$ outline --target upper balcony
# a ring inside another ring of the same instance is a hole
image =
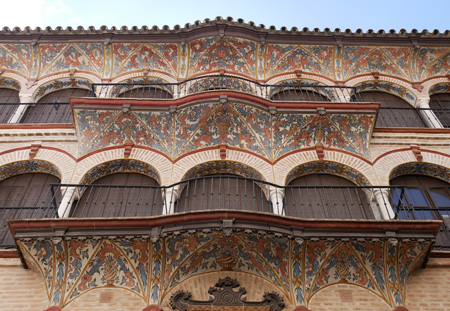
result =
[[[122,83],[109,83],[91,84],[89,90],[70,89],[54,92],[42,98],[36,103],[19,103],[18,97],[14,99],[9,90],[3,89],[0,98],[4,103],[0,104],[0,123],[47,124],[51,123],[60,124],[74,122],[69,102],[70,98],[84,97],[105,99],[138,100],[158,100],[165,101],[188,97],[195,94],[222,92],[238,92],[271,101],[277,104],[290,103],[302,104],[339,103],[355,103],[374,102],[381,103],[376,125],[377,128],[450,128],[450,97],[445,94],[432,98],[428,108],[414,108],[399,97],[382,92],[364,91],[357,87],[337,86],[328,86],[312,82],[303,82],[299,80],[292,80],[273,85],[265,84],[237,76],[219,75],[211,75],[192,78],[178,83],[168,83],[158,79],[154,80],[149,79],[136,82]]]
[[[6,246],[15,244],[6,225],[6,220],[21,219],[83,218],[104,219],[144,219],[149,216],[156,216],[197,212],[253,212],[256,218],[270,214],[306,220],[315,220],[344,222],[353,221],[374,221],[371,226],[384,221],[385,225],[395,227],[404,225],[401,220],[417,222],[417,226],[428,220],[443,221],[434,249],[450,250],[450,187],[425,187],[424,189],[401,186],[376,187],[372,186],[352,186],[347,180],[327,177],[328,184],[340,184],[333,186],[314,185],[315,176],[311,175],[306,179],[285,186],[281,186],[261,180],[230,175],[215,175],[192,178],[167,186],[160,186],[150,178],[138,177],[138,182],[133,175],[116,174],[108,176],[91,184],[52,184],[44,187],[44,183],[26,188],[20,187],[19,180],[1,186],[0,191],[2,199],[0,209],[0,245]],[[25,238],[30,235],[19,231],[19,238]],[[410,231],[410,238],[414,237],[415,232]],[[36,227],[30,230],[41,230]],[[28,195],[23,195],[24,190]]]

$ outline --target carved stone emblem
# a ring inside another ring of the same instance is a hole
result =
[[[243,297],[247,292],[245,288],[240,286],[236,279],[231,279],[229,276],[224,279],[220,279],[215,285],[215,287],[210,287],[208,293],[212,296],[209,300],[205,301],[196,300],[192,299],[190,291],[179,291],[173,294],[170,300],[170,305],[172,309],[181,311],[203,309],[201,306],[210,306],[209,310],[214,310],[214,307],[241,306],[245,309],[247,307],[253,307],[249,309],[255,309],[254,307],[261,307],[261,310],[280,311],[286,307],[282,297],[276,293],[264,293],[262,301],[247,301],[246,297]],[[238,291],[234,289],[239,288]]]

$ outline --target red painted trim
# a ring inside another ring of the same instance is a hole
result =
[[[19,253],[16,249],[12,249],[14,250],[1,250],[0,253],[0,258],[20,258]]]
[[[326,147],[324,147],[324,150],[337,152],[346,154],[359,159],[369,164],[369,165],[373,165],[371,161],[360,156],[344,150],[337,149]],[[284,158],[293,154],[300,152],[315,150],[315,147],[307,147],[309,148],[298,149],[300,150],[295,150],[284,155],[276,159],[273,163],[274,165],[279,161]],[[329,160],[325,160],[323,161],[327,161]],[[334,162],[336,161],[332,161],[330,162]]]
[[[50,123],[48,124],[2,124],[0,125],[0,129],[73,129],[75,128],[74,124],[68,124],[70,123],[64,124],[56,124]]]
[[[79,162],[97,153],[98,153],[110,150],[119,149],[123,149],[127,146],[125,145],[121,145],[119,146],[115,146],[107,147],[93,151],[77,159],[76,161]],[[143,149],[151,151],[159,154],[163,156],[169,160],[173,165],[174,161],[165,154],[158,150],[150,148],[150,147],[135,145],[133,145],[133,148],[139,149]]]
[[[450,251],[442,251],[432,250],[430,253],[430,257],[433,258],[450,258]]]
[[[58,148],[53,147],[41,146],[40,149],[46,149],[60,152],[65,154],[71,158],[75,161],[77,161],[75,157],[66,151],[63,150]],[[13,152],[22,150],[26,150],[31,149],[31,146],[25,146],[27,147],[22,147],[11,149],[1,152],[0,151],[0,156],[5,154]],[[27,159],[26,160],[19,160],[22,161],[26,161]],[[27,160],[32,160],[34,159],[29,159]]]
[[[225,144],[227,150],[232,150],[250,154],[270,164],[273,164],[273,162],[266,158],[260,155],[247,150],[229,146]],[[217,146],[213,146],[200,149],[192,151],[182,155],[176,159],[173,163],[176,163],[181,160],[181,159],[190,155],[205,151],[218,149],[220,151],[220,147],[224,145],[219,145]]]
[[[406,83],[410,86],[407,87],[395,82],[388,81],[377,79],[373,77],[372,73],[366,73],[364,74],[360,74],[343,81],[345,83],[358,78],[367,76],[371,76],[372,78],[370,81],[374,81],[391,83],[397,85],[398,85],[407,89],[411,92],[417,97],[417,96],[409,87],[410,87],[411,87],[411,83],[415,83],[399,77],[398,76],[388,75],[380,73],[379,74],[380,77],[384,77],[391,78],[402,81]],[[365,80],[367,81],[363,81],[356,84],[354,85],[357,85],[364,82],[368,82],[369,80]],[[424,82],[420,82],[418,83],[422,83]]]
[[[320,78],[328,81],[334,84],[336,84],[337,80],[333,80],[328,77],[320,75],[315,73],[307,72],[302,72],[301,75],[304,76],[308,75],[309,76],[319,77]],[[294,71],[290,71],[274,75],[269,78],[265,80],[264,79],[264,84],[268,81],[272,80],[279,77],[290,75],[296,75],[295,70]],[[285,80],[291,80],[296,79],[294,80],[310,79],[308,78],[302,78],[304,77],[296,78],[298,77],[291,79],[293,78],[287,78],[286,76],[286,79],[279,81],[282,82]],[[321,82],[319,81],[315,80],[318,82]],[[327,86],[329,85],[324,85]]]
[[[436,236],[438,234],[442,221],[433,220],[421,221],[407,221],[397,220],[393,221],[371,220],[335,220],[313,219],[303,219],[283,216],[267,213],[248,211],[202,211],[198,212],[182,213],[168,215],[140,218],[88,218],[82,219],[78,218],[70,219],[65,218],[61,219],[16,220],[11,220],[7,221],[8,225],[13,236],[16,236],[16,230],[32,230],[49,229],[57,227],[63,227],[81,229],[120,228],[136,228],[161,226],[184,223],[188,222],[193,223],[198,223],[208,221],[217,221],[217,219],[232,219],[290,227],[309,229],[332,231],[342,229],[347,230],[378,231],[391,230],[394,228],[398,230],[433,232]]]
[[[411,151],[413,149],[409,148],[402,148],[400,149],[392,150],[385,153],[384,153],[376,158],[373,162],[374,165],[378,160],[379,160],[389,154],[399,152],[407,151]],[[426,152],[431,153],[438,154],[445,157],[450,157],[450,155],[437,151],[425,149],[420,148],[421,152]]]
[[[145,76],[142,68],[137,70],[129,71],[126,72],[117,76],[115,76],[114,80],[118,81],[118,78],[124,77],[131,74],[138,73],[142,73],[143,75],[134,77],[130,77],[129,79],[142,78],[160,78],[166,81],[165,78],[152,75]],[[154,69],[152,69],[149,71],[149,75],[151,73],[160,73],[170,77],[175,80],[177,80],[176,76],[173,76],[171,73]],[[126,83],[124,82],[113,82],[116,83]],[[138,43],[141,44],[145,44],[143,43]],[[123,81],[125,80],[121,80],[119,81]]]
[[[450,134],[450,129],[444,128],[438,129],[440,128],[376,128],[375,127],[374,132],[387,133],[425,133],[430,134],[428,133],[445,134]]]
[[[373,110],[378,111],[380,104],[374,103],[337,103],[315,102],[316,103],[306,102],[295,103],[289,102],[275,102],[261,98],[257,96],[248,94],[228,91],[215,91],[211,92],[199,93],[190,95],[177,99],[151,100],[147,99],[143,100],[125,98],[121,99],[116,98],[112,99],[98,98],[75,98],[71,99],[71,105],[93,105],[97,106],[101,105],[110,106],[120,106],[127,104],[137,107],[161,107],[180,106],[189,103],[194,103],[197,101],[212,99],[217,100],[219,96],[226,96],[231,99],[238,99],[259,104],[266,107],[275,107],[281,109],[294,109],[298,110],[303,109],[310,109],[314,110],[318,107],[322,107],[331,110]]]

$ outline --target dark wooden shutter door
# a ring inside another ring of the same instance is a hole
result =
[[[418,112],[412,109],[413,107],[400,98],[394,95],[382,92],[362,92],[360,95],[362,101],[367,102],[381,102],[381,108],[408,108],[406,109],[380,109],[376,125],[378,127],[426,127],[426,125]]]
[[[11,89],[1,88],[0,89],[0,123],[7,123],[12,116],[16,109],[17,109],[18,105],[9,105],[7,104],[20,103],[19,94],[19,92]]]
[[[61,196],[59,192],[55,192],[54,199],[50,190],[50,184],[56,184],[60,183],[59,179],[52,175],[40,173],[31,173],[14,176],[5,180],[0,183],[0,244],[9,245],[14,243],[6,226],[6,220],[11,219],[26,219],[31,218],[36,219],[44,217],[52,217],[55,215],[57,206],[52,205],[52,199],[56,202],[60,202]]]
[[[156,180],[144,175],[135,173],[121,173],[109,175],[99,179],[92,184],[98,187],[86,187],[81,199],[73,205],[72,217],[137,217],[161,215],[163,202],[162,199],[162,193]],[[141,187],[143,186],[154,186],[152,187]]]
[[[450,128],[450,94],[448,93],[443,93],[439,94],[435,94],[430,96],[430,107],[433,111],[435,115],[439,120],[444,127],[446,128]]]
[[[286,188],[285,195],[286,206],[285,207],[287,215],[302,218],[313,218],[320,219],[324,218],[337,219],[373,219],[373,213],[363,189],[353,188],[355,185],[347,179],[337,176],[324,174],[313,174],[300,177],[292,181],[288,186],[308,186],[303,188],[295,187],[290,187]]]
[[[69,103],[70,98],[82,97],[86,97],[88,93],[88,90],[82,89],[65,89],[63,90],[53,92],[43,97],[38,101],[38,105],[30,106],[27,110],[21,122],[24,123],[71,123],[72,121],[70,105],[58,105],[53,102],[57,100],[60,103]]]
[[[265,194],[261,189],[262,186],[250,180],[239,178],[235,175],[219,175],[222,177],[216,176],[209,176],[195,180],[192,180],[187,183],[183,184],[183,190],[178,200],[175,204],[175,212],[185,212],[203,210],[229,209],[253,211],[272,212],[271,204],[267,199]]]

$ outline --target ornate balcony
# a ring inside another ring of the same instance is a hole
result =
[[[386,220],[395,226],[397,220],[421,221],[428,220],[439,220],[444,222],[436,241],[436,248],[450,248],[450,188],[435,187],[428,189],[433,200],[430,205],[417,199],[416,189],[401,186],[379,187],[341,186],[280,186],[260,180],[226,175],[217,175],[190,179],[168,186],[160,186],[86,185],[52,184],[46,195],[41,195],[35,206],[15,206],[6,200],[1,203],[1,219],[0,244],[11,245],[13,241],[6,227],[6,221],[13,219],[68,218],[137,218],[204,211],[241,211],[260,212],[303,219],[320,220]]]

